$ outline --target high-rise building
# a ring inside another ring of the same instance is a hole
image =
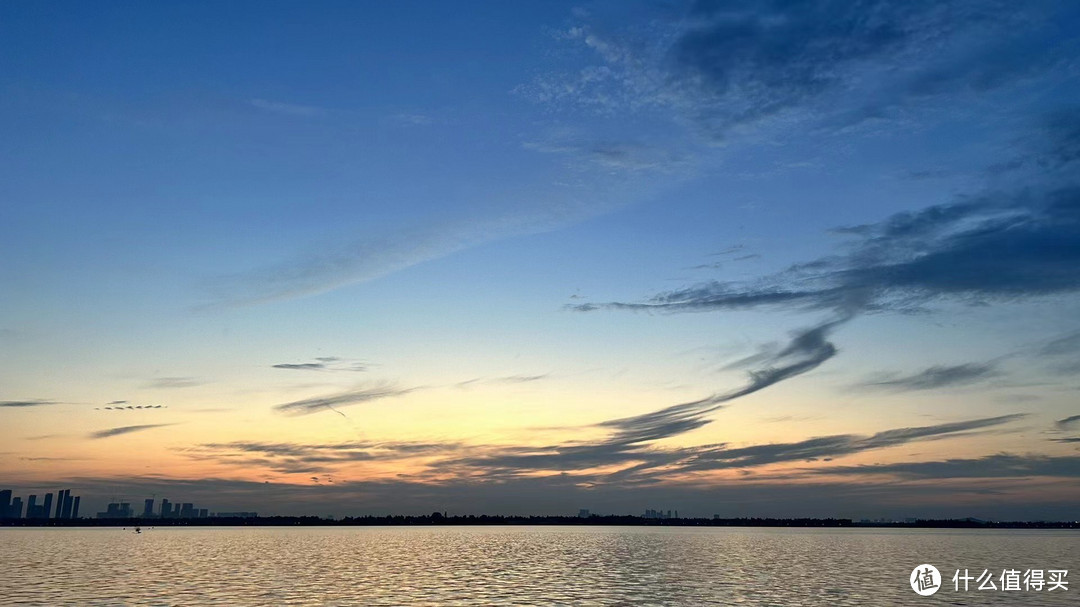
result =
[[[63,508],[64,503],[69,490],[61,490],[57,496],[57,503],[55,511],[54,518],[58,519],[62,518]]]
[[[183,503],[180,512],[179,517],[185,519],[194,518],[194,505],[191,503]]]
[[[81,496],[76,496],[73,502],[73,506],[71,514],[71,519],[79,519],[79,509],[81,498]]]
[[[7,509],[7,517],[13,519],[18,519],[22,518],[23,508],[23,503],[21,497],[16,497],[11,500],[11,504]]]
[[[12,490],[8,489],[0,490],[0,519],[7,518],[8,511],[11,505],[12,494]]]
[[[37,496],[36,494],[32,494],[28,496],[25,517],[28,519],[34,519],[38,518],[38,507],[36,504]]]
[[[171,511],[170,501],[164,497],[161,502],[160,511],[160,517],[163,519],[169,518]]]
[[[144,507],[142,515],[143,518],[149,518],[153,517],[153,512],[154,498],[149,498],[144,500]]]
[[[73,498],[70,494],[70,489],[64,491],[64,495],[61,513],[61,519],[70,519],[72,514]]]
[[[51,510],[53,499],[53,495],[51,492],[45,494],[45,497],[39,513],[40,514],[40,518],[47,519],[51,516]]]
[[[198,518],[207,518],[208,516],[208,509],[204,508],[198,510]]]

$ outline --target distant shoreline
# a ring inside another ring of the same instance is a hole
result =
[[[811,518],[672,518],[660,519],[635,516],[513,516],[469,515],[459,516],[425,515],[414,516],[399,515],[395,516],[368,516],[331,519],[309,516],[217,517],[185,519],[163,519],[151,518],[44,520],[20,519],[0,521],[0,527],[120,527],[289,526],[520,526],[524,525],[686,527],[855,528],[978,529],[1080,529],[1080,521],[985,521],[973,519],[918,520],[906,522],[866,521],[832,518],[819,519]]]

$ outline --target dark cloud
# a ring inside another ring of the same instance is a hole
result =
[[[129,402],[126,400],[115,400],[108,403],[106,404],[111,405],[117,405],[126,404]]]
[[[100,439],[105,438],[162,427],[174,425],[176,424],[147,424],[145,425],[135,425],[111,428],[90,433],[87,438],[96,439]]]
[[[952,459],[940,461],[912,462],[859,466],[838,466],[813,469],[818,474],[855,476],[874,475],[893,475],[908,478],[947,479],[959,478],[1016,477],[1030,477],[1041,476],[1071,478],[1080,477],[1080,456],[1052,457],[1054,456],[997,454],[973,459]]]
[[[741,2],[731,3],[699,2],[694,13],[693,26],[680,36],[671,48],[674,81],[683,92],[694,96],[697,117],[719,132],[730,126],[754,121],[803,104],[825,91],[842,83],[856,63],[887,56],[904,48],[914,37],[919,22],[910,17],[926,10],[926,4],[918,2],[906,3],[904,7],[875,2],[870,8],[861,3],[827,2]]]
[[[1076,427],[1080,427],[1080,415],[1073,415],[1056,421],[1054,425],[1058,430],[1067,430]]]
[[[161,377],[152,380],[146,384],[146,388],[159,389],[175,389],[192,387],[204,384],[206,382],[193,377]]]
[[[273,408],[278,412],[290,415],[305,415],[326,410],[336,411],[337,407],[353,405],[408,394],[419,388],[400,388],[392,385],[384,384],[325,396],[312,398],[277,405]]]
[[[793,443],[781,443],[734,449],[715,450],[701,460],[701,466],[708,468],[748,467],[776,463],[837,456],[892,447],[915,441],[936,438],[1006,424],[1024,418],[1023,414],[1008,415],[928,426],[887,430],[869,436],[839,435],[814,438]],[[690,463],[691,467],[699,465],[696,461]]]
[[[272,365],[273,368],[295,370],[324,370],[327,366],[323,363],[283,363],[279,364]]]
[[[843,320],[835,320],[796,332],[787,345],[779,351],[758,362],[758,368],[748,372],[749,380],[746,386],[732,392],[717,394],[695,401],[679,404],[641,415],[603,422],[599,426],[617,430],[611,442],[624,444],[655,440],[680,434],[700,427],[709,423],[705,416],[723,407],[726,403],[751,394],[777,383],[815,369],[836,354],[836,347],[825,338]]]
[[[17,408],[35,407],[59,404],[55,401],[40,399],[34,400],[8,401],[0,401],[0,407]]]
[[[748,370],[748,384],[736,390],[634,416],[601,422],[593,426],[611,432],[605,439],[588,442],[574,442],[541,447],[497,447],[477,450],[462,457],[437,463],[440,470],[468,475],[482,469],[485,475],[509,476],[538,471],[574,471],[601,466],[631,466],[620,473],[627,476],[649,469],[672,464],[695,453],[695,449],[665,450],[652,447],[651,442],[685,433],[712,423],[706,416],[721,409],[731,402],[812,370],[836,354],[836,348],[826,338],[830,331],[846,319],[838,319],[795,332],[786,346],[755,359],[755,368]]]
[[[1080,292],[1080,187],[1063,187],[1040,194],[1025,192],[992,195],[895,215],[878,224],[851,227],[843,230],[856,238],[846,254],[819,259],[751,283],[711,282],[660,294],[642,303],[583,304],[568,308],[580,311],[611,309],[668,311],[699,311],[769,307],[805,309],[833,309],[848,313],[887,311],[909,311],[940,297],[971,303],[985,303]]]
[[[215,461],[222,464],[246,467],[259,467],[282,473],[307,473],[324,472],[339,464],[358,461],[395,460],[432,456],[460,450],[464,446],[459,442],[374,441],[358,441],[320,444],[304,443],[273,443],[254,441],[236,441],[227,443],[208,443],[180,450],[191,459]]]
[[[693,4],[688,14],[666,27],[656,23],[649,39],[635,39],[634,33],[603,33],[587,25],[571,28],[561,38],[583,44],[599,62],[570,75],[542,77],[520,90],[536,100],[555,104],[566,103],[614,114],[656,108],[689,119],[705,137],[720,138],[737,128],[792,114],[822,118],[834,129],[869,120],[887,118],[907,106],[963,96],[970,97],[1025,82],[1065,63],[1078,44],[1072,27],[1077,11],[1067,3],[1015,6],[1006,4],[931,0],[846,2],[841,0],[811,2],[702,0]]]
[[[995,365],[988,363],[977,364],[973,363],[951,366],[933,366],[911,375],[873,381],[862,384],[863,386],[901,391],[938,389],[948,387],[969,385],[1000,374]]]
[[[790,443],[778,443],[735,448],[720,444],[668,449],[646,446],[632,442],[636,437],[614,437],[606,441],[588,444],[576,443],[537,448],[517,447],[489,447],[462,458],[433,464],[440,471],[455,471],[467,475],[483,474],[501,478],[555,471],[576,472],[575,478],[588,469],[607,466],[623,466],[614,473],[585,475],[589,482],[596,484],[611,483],[624,484],[664,482],[674,474],[730,469],[745,469],[774,464],[821,460],[904,445],[913,442],[955,437],[1021,420],[1025,415],[1014,414],[930,426],[892,429],[869,435],[836,435],[817,437]]]
[[[317,357],[314,362],[294,363],[283,363],[272,365],[272,368],[290,370],[319,371],[347,371],[360,372],[368,370],[368,364],[357,361],[351,361],[335,357]]]

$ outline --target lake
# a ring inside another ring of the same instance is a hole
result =
[[[146,527],[140,535],[120,528],[0,528],[0,604],[5,605],[568,605],[1005,605],[1077,605],[1080,599],[1075,568],[1080,560],[1080,532],[1073,530],[966,530],[534,526],[432,527]],[[1065,569],[1068,591],[1001,590],[1000,576],[1006,568],[1018,571]],[[925,562],[937,566],[943,579],[935,596],[918,596],[908,583],[913,568]],[[997,590],[977,590],[973,580],[967,592],[954,590],[952,576],[959,568],[974,577],[989,569]]]

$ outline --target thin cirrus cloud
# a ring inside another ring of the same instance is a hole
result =
[[[597,423],[591,428],[607,430],[610,434],[601,440],[588,442],[571,442],[543,447],[516,446],[490,449],[485,453],[442,464],[452,469],[467,468],[481,468],[492,474],[517,474],[530,470],[553,470],[566,471],[601,466],[628,466],[620,474],[639,474],[644,470],[672,465],[701,451],[722,447],[716,445],[669,450],[655,448],[654,442],[686,433],[712,423],[708,416],[736,400],[815,369],[836,354],[836,347],[826,339],[830,331],[845,319],[828,322],[796,332],[784,348],[759,360],[756,368],[748,371],[748,382],[744,387],[730,392],[715,394],[699,400],[671,406],[647,413]]]
[[[57,401],[42,399],[36,399],[32,400],[22,400],[0,401],[0,407],[7,408],[24,408],[46,406],[58,404]]]
[[[781,3],[775,2],[694,3],[687,17],[674,22],[655,21],[647,39],[603,30],[584,22],[559,34],[558,39],[589,52],[594,62],[576,71],[553,75],[540,75],[517,92],[541,103],[582,107],[608,114],[658,110],[683,116],[707,138],[724,138],[733,130],[787,115],[827,117],[834,129],[871,119],[882,120],[896,107],[957,95],[985,93],[1015,85],[1045,73],[1062,62],[1069,53],[1045,40],[1058,38],[1066,48],[1075,48],[1059,16],[1076,10],[1064,4],[1017,7],[952,4],[944,11],[940,2],[917,0],[910,2],[873,2],[872,7],[848,2]]]
[[[764,444],[735,448],[720,444],[673,448],[664,448],[617,440],[544,446],[469,445],[457,441],[437,442],[409,441],[386,442],[360,441],[319,444],[287,442],[236,441],[225,443],[206,443],[180,450],[190,459],[248,468],[263,468],[280,473],[324,473],[351,462],[414,460],[425,469],[417,483],[427,474],[437,474],[444,482],[448,475],[475,480],[524,478],[540,473],[559,472],[570,475],[577,482],[636,485],[669,482],[671,474],[705,472],[729,469],[745,470],[776,464],[820,461],[827,462],[836,457],[886,449],[920,441],[939,440],[985,431],[1023,419],[1023,413],[919,427],[894,428],[869,435],[835,435],[816,437],[796,442]],[[833,466],[809,471],[815,474],[838,470],[837,474],[852,474],[846,469]],[[902,473],[899,469],[873,467],[874,474]],[[594,467],[618,467],[614,472],[594,472]]]
[[[329,395],[294,401],[277,405],[272,408],[282,414],[295,416],[304,415],[330,410],[340,413],[337,409],[339,407],[356,405],[408,394],[419,389],[418,387],[402,388],[389,384],[379,384],[372,386]]]
[[[748,371],[748,381],[745,386],[732,392],[715,394],[699,400],[675,405],[645,414],[601,422],[599,426],[615,430],[610,442],[618,444],[627,444],[661,439],[683,433],[703,426],[711,422],[705,416],[722,408],[732,401],[752,394],[780,382],[811,371],[836,355],[837,349],[827,338],[830,332],[845,320],[841,319],[828,322],[796,332],[784,348],[759,362],[756,369]]]
[[[151,424],[116,427],[93,432],[86,436],[91,439],[102,439],[121,435],[174,425],[170,423],[168,424]]]
[[[188,459],[211,461],[230,466],[263,467],[276,472],[287,473],[311,473],[332,471],[335,466],[352,462],[389,461],[417,458],[428,458],[458,451],[465,446],[459,442],[388,441],[356,441],[337,443],[318,444],[290,442],[286,443],[275,443],[255,441],[234,441],[226,443],[206,443],[181,450]]]
[[[932,366],[914,374],[903,376],[866,382],[860,385],[865,387],[897,391],[907,391],[930,390],[950,387],[970,385],[1001,374],[995,365],[990,363],[969,363],[965,364],[948,366],[944,365]]]
[[[466,388],[481,384],[519,384],[537,382],[548,378],[552,375],[549,372],[544,374],[528,375],[515,375],[496,377],[480,377],[458,382],[454,385],[459,388]]]
[[[619,309],[684,312],[769,307],[804,309],[831,309],[854,313],[913,310],[936,298],[949,298],[973,304],[1080,292],[1080,187],[1064,187],[1040,194],[988,195],[975,200],[934,206],[922,210],[897,214],[878,224],[845,229],[858,238],[847,255],[823,258],[796,266],[752,284],[710,282],[659,294],[642,303],[581,304],[568,307],[575,310]]]
[[[210,286],[215,300],[202,307],[206,309],[252,305],[318,294],[348,285],[376,279],[424,262],[436,259],[483,244],[510,237],[545,232],[580,221],[605,211],[612,204],[563,201],[543,201],[506,213],[447,222],[400,231],[390,237],[374,237],[357,240],[348,244],[327,247],[323,252],[297,256],[277,264],[217,278]]]
[[[307,117],[314,117],[324,115],[328,112],[323,108],[314,106],[289,103],[256,98],[249,101],[253,107],[266,112],[290,116]]]
[[[1080,415],[1073,415],[1056,421],[1054,425],[1057,430],[1067,430],[1076,427],[1080,427]]]
[[[735,448],[720,444],[673,448],[649,447],[613,442],[567,444],[542,447],[492,447],[456,460],[448,460],[431,464],[436,470],[452,471],[473,476],[477,474],[501,477],[515,477],[543,472],[574,473],[584,480],[596,483],[667,483],[674,474],[695,473],[732,469],[746,469],[778,464],[821,460],[890,448],[921,441],[946,439],[1004,425],[1025,418],[1022,413],[921,427],[896,428],[869,435],[834,435],[817,437],[795,442],[766,444]],[[620,466],[615,472],[588,472],[591,468]]]
[[[1049,341],[1034,353],[1046,360],[1050,365],[1050,370],[1063,375],[1072,375],[1080,372],[1080,332],[1074,332],[1063,337]]]
[[[317,357],[314,361],[310,362],[296,363],[282,363],[271,365],[276,369],[306,371],[341,371],[360,372],[367,371],[370,366],[366,363],[355,361],[351,361],[337,357]]]
[[[962,47],[976,40],[1006,40],[1015,29],[1010,25],[1028,17],[1023,11],[984,9],[976,19],[965,19],[966,10],[942,11],[935,2],[882,3],[874,9],[875,19],[866,19],[865,8],[841,2],[822,4],[748,4],[733,12],[701,4],[692,11],[692,17],[669,25],[661,47],[651,44],[643,54],[632,44],[577,26],[561,36],[562,40],[583,46],[600,59],[600,65],[588,65],[577,76],[543,76],[517,90],[542,103],[568,101],[577,106],[601,106],[610,113],[648,107],[690,119],[675,122],[699,124],[708,138],[720,137],[735,126],[752,124],[783,113],[834,104],[821,102],[822,97],[866,81],[873,86],[843,95],[858,100],[858,112],[867,113],[863,106],[891,106],[917,91],[920,98],[958,91],[1003,87],[1047,66],[1045,45],[1034,44],[1015,61],[1031,64],[1031,71],[1014,66],[991,75],[992,67],[962,70],[961,65],[982,66],[977,60],[966,63],[955,58],[993,56],[992,49]],[[584,203],[562,192],[541,200],[523,201],[511,211],[460,219],[402,230],[390,237],[368,237],[216,279],[210,286],[212,299],[203,308],[242,306],[313,295],[380,277],[489,242],[558,229],[629,204],[623,197],[580,196]],[[584,132],[570,138],[525,142],[531,150],[569,154],[606,174],[611,169],[639,171],[693,166],[697,160],[678,136],[665,142],[602,140]],[[893,100],[878,100],[875,92],[884,89],[866,73],[905,75]],[[311,114],[310,108],[265,100],[253,101],[258,108],[279,113]],[[954,36],[976,22],[986,29],[985,36]],[[917,70],[889,70],[899,52]],[[936,53],[921,52],[927,39],[945,43]],[[919,77],[935,86],[914,83]]]
[[[965,459],[961,458],[937,461],[911,462],[857,466],[832,466],[815,469],[812,473],[826,475],[864,476],[887,475],[910,479],[991,478],[1026,477],[1039,476],[1073,478],[1080,477],[1080,456],[1060,456],[997,454],[976,458]]]
[[[206,383],[205,381],[192,377],[162,377],[155,378],[148,382],[145,387],[155,389],[179,389],[198,386]]]

